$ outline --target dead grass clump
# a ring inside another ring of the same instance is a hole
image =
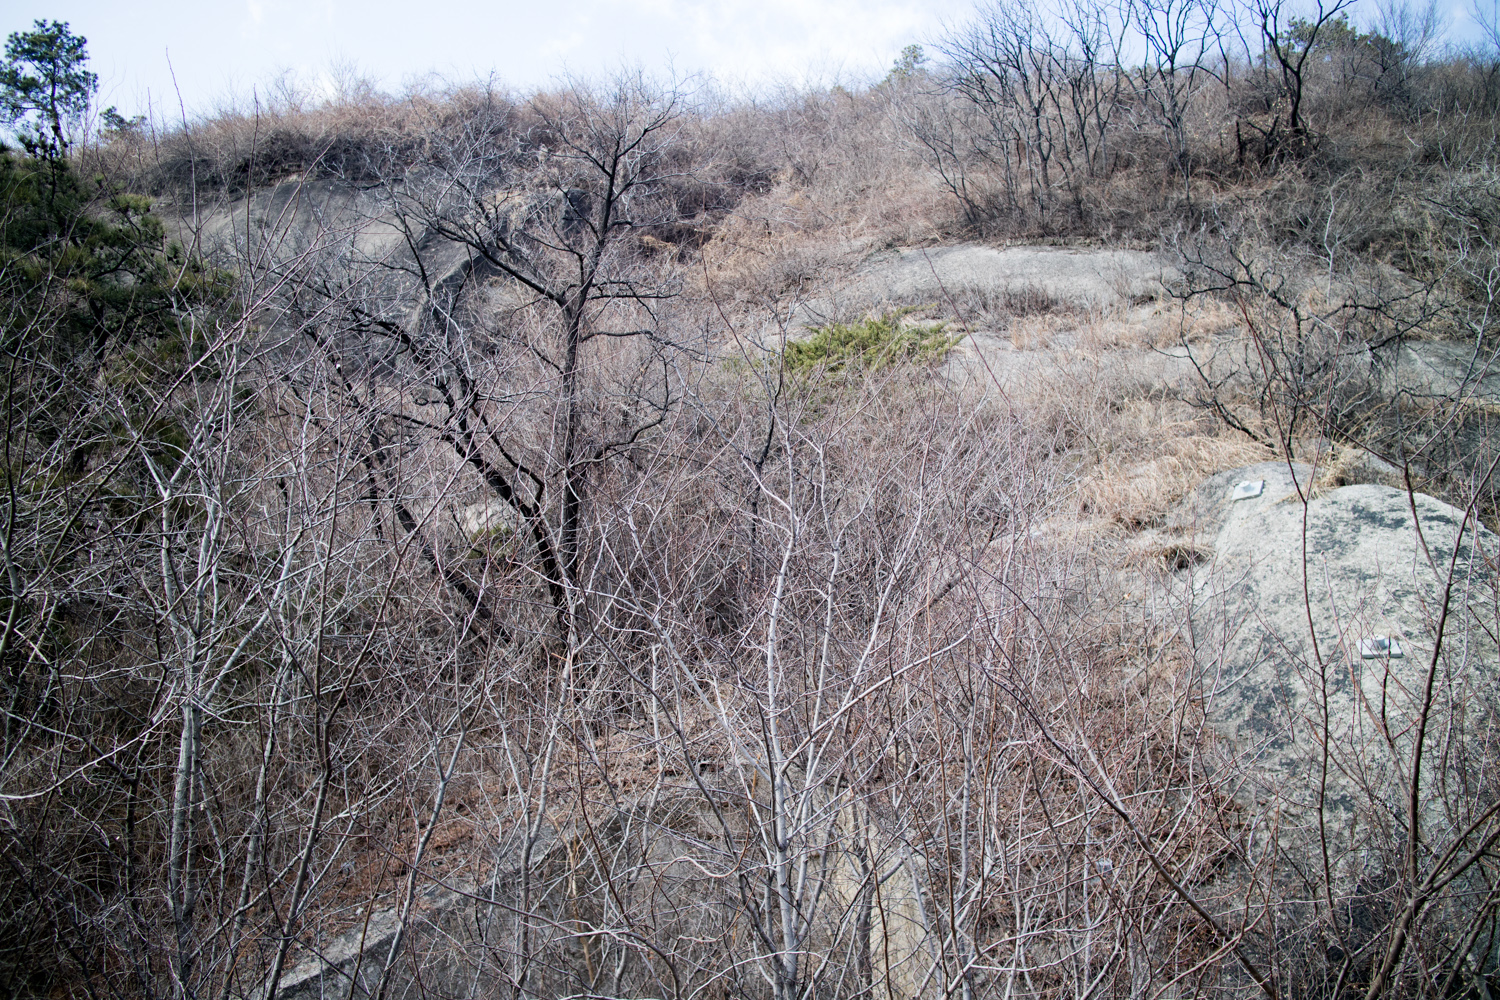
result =
[[[1180,539],[1167,539],[1137,552],[1127,562],[1132,565],[1152,567],[1170,573],[1182,573],[1210,560],[1214,551],[1209,547]]]
[[[1186,345],[1204,347],[1238,336],[1244,327],[1243,318],[1232,304],[1210,297],[1200,297],[1186,303],[1171,301],[1132,305],[1099,316],[1084,326],[1085,343],[1094,349],[1125,348],[1168,350]]]
[[[1265,460],[1267,450],[1220,426],[1213,419],[1179,399],[1161,397],[1126,400],[1097,417],[1089,434],[1090,446],[1079,488],[1081,510],[1131,531],[1161,524],[1168,511],[1202,481],[1216,472]]]
[[[758,218],[750,214],[757,206],[747,202],[720,224],[703,252],[701,268],[695,270],[705,297],[718,303],[738,318],[750,310],[770,304],[792,302],[809,296],[834,274],[852,272],[863,254],[831,235],[805,231],[784,215]]]
[[[1048,349],[1059,334],[1076,330],[1080,323],[1080,313],[1070,309],[1014,315],[1007,317],[999,328],[1015,350],[1027,351]]]

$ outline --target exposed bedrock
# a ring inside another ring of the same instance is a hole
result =
[[[1497,698],[1496,536],[1455,507],[1430,497],[1379,485],[1356,485],[1318,492],[1312,488],[1310,469],[1270,463],[1214,476],[1187,505],[1203,540],[1213,539],[1213,556],[1195,575],[1191,631],[1207,715],[1234,755],[1250,765],[1240,798],[1282,824],[1282,839],[1316,833],[1320,814],[1336,860],[1367,866],[1382,846],[1405,842],[1414,775],[1420,835],[1427,844],[1450,844],[1496,795],[1485,759],[1493,759]]]

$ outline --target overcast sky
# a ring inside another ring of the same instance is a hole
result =
[[[495,0],[485,3],[468,0],[250,0],[184,3],[179,0],[5,0],[3,33],[28,28],[36,18],[63,20],[87,39],[92,65],[101,78],[101,101],[131,115],[144,109],[147,100],[176,109],[179,88],[189,111],[207,111],[230,96],[243,98],[288,70],[306,86],[325,87],[340,68],[351,68],[389,90],[433,71],[455,81],[489,76],[521,91],[548,84],[566,73],[596,76],[618,68],[639,66],[657,74],[709,72],[722,82],[761,86],[779,81],[859,79],[885,70],[907,44],[924,42],[973,9],[973,0]]]
[[[305,88],[325,93],[339,72],[361,74],[389,91],[432,72],[456,83],[489,76],[519,91],[544,86],[569,73],[593,76],[636,65],[658,75],[706,73],[731,86],[863,80],[884,72],[907,44],[927,42],[974,11],[974,0],[497,0],[487,3],[464,0],[246,0],[221,3],[174,0],[3,0],[0,34],[29,27],[36,18],[63,20],[87,39],[93,67],[101,79],[101,105],[117,105],[126,115],[144,112],[148,97],[159,113],[177,111],[179,91],[189,113],[202,112],[266,89],[287,72]],[[1473,34],[1464,12],[1468,0],[1439,0],[1448,11],[1449,37],[1460,39]]]

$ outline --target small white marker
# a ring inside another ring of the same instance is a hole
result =
[[[1398,640],[1392,637],[1377,636],[1360,640],[1359,647],[1360,656],[1364,659],[1375,659],[1384,657],[1393,658],[1402,658],[1404,653]]]
[[[1264,479],[1254,481],[1246,481],[1236,484],[1232,492],[1231,501],[1237,501],[1260,497],[1263,492],[1265,484]]]

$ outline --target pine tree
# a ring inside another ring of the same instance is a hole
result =
[[[65,156],[71,143],[70,136],[80,124],[98,88],[98,76],[87,69],[86,38],[72,34],[67,22],[36,20],[32,32],[13,32],[8,37],[0,70],[0,120],[16,131],[17,139],[30,155],[53,162]]]

